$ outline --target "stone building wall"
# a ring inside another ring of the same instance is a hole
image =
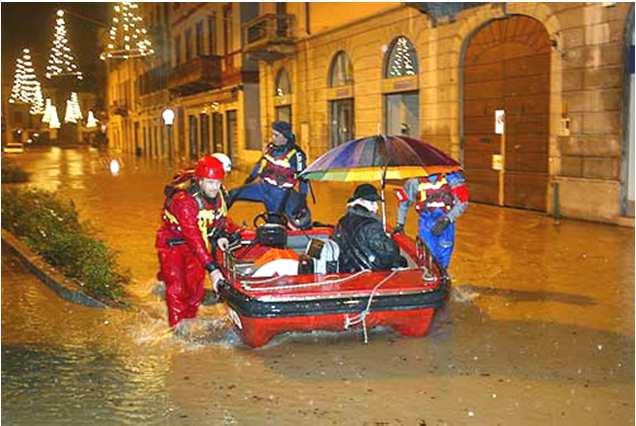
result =
[[[346,52],[353,65],[353,93],[355,112],[355,137],[383,132],[383,90],[388,86],[382,77],[386,49],[397,36],[406,36],[417,50],[419,69],[415,84],[419,92],[420,136],[459,159],[462,153],[462,67],[464,51],[471,37],[487,23],[513,15],[527,15],[543,24],[551,40],[549,163],[550,184],[546,196],[548,212],[554,212],[554,201],[558,202],[560,211],[565,216],[612,222],[620,216],[622,129],[621,125],[622,101],[624,28],[630,4],[618,3],[611,5],[580,3],[498,3],[479,6],[459,12],[454,20],[440,21],[435,26],[428,16],[411,7],[403,6],[304,38],[297,43],[297,55],[288,59],[260,66],[261,124],[265,135],[274,116],[273,86],[277,70],[284,66],[290,74],[292,85],[293,126],[296,133],[302,132],[309,139],[300,141],[312,160],[329,148],[327,81],[330,63],[340,49]],[[560,196],[555,199],[553,191],[558,183]]]

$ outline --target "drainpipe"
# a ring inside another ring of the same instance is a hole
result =
[[[555,219],[555,224],[559,225],[561,216],[560,211],[560,187],[559,182],[553,182],[553,215]]]

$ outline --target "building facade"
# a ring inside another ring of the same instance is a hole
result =
[[[290,122],[301,146],[312,160],[330,148],[352,138],[382,133],[403,134],[424,139],[463,162],[474,201],[535,210],[576,218],[633,225],[634,203],[633,92],[633,5],[624,3],[189,3],[168,5],[168,25],[162,29],[170,44],[169,71],[163,97],[154,101],[139,129],[161,126],[159,110],[167,104],[177,111],[173,137],[175,156],[190,159],[209,151],[226,151],[238,164],[256,162],[270,134],[270,123],[279,118]],[[122,66],[109,88],[127,103],[127,86],[134,92],[139,73]],[[163,151],[123,138],[126,151],[143,145],[142,154],[161,156]]]
[[[262,130],[274,119],[288,115],[303,147],[312,159],[342,140],[381,133],[406,134],[424,139],[461,160],[469,180],[474,201],[554,213],[570,217],[617,223],[634,223],[633,114],[624,114],[633,100],[633,69],[626,71],[633,56],[633,6],[626,3],[539,3],[453,4],[427,3],[402,5],[388,4],[287,4],[285,13],[294,17],[289,34],[293,48],[281,49],[279,35],[270,36],[268,40],[249,43],[250,24],[245,28],[246,50],[260,58],[261,118]],[[280,4],[261,4],[259,18],[280,14]],[[495,114],[503,115],[504,126],[496,126]]]
[[[116,65],[109,73],[109,92],[111,96],[110,136],[114,146],[126,152],[134,152],[138,155],[179,160],[193,160],[206,153],[225,152],[237,162],[256,160],[262,144],[259,123],[258,64],[245,58],[241,46],[241,25],[258,15],[258,5],[253,3],[143,3],[141,9],[149,26],[156,53],[153,58],[142,60],[127,60]],[[175,124],[166,128],[161,118],[162,111],[168,106],[175,112]]]

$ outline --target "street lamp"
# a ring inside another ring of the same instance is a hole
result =
[[[168,137],[168,148],[169,160],[172,161],[173,157],[172,129],[172,126],[174,122],[175,116],[174,110],[167,106],[162,112],[161,116],[167,129]]]

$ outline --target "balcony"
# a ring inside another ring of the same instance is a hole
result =
[[[122,117],[127,117],[128,115],[128,108],[126,104],[120,101],[114,101],[114,102],[110,107],[110,113],[113,115],[119,115]]]
[[[168,79],[168,89],[172,92],[177,93],[181,96],[195,93],[220,87],[221,83],[221,57],[214,55],[208,55],[206,56],[198,56],[185,63],[180,65],[172,71]]]
[[[170,64],[164,64],[152,69],[140,76],[138,80],[139,88],[139,95],[143,96],[165,89],[167,85],[168,76],[170,71]]]
[[[295,53],[295,21],[293,15],[281,14],[266,14],[252,20],[243,25],[244,38],[245,42],[245,52],[249,54],[254,60],[263,60],[269,62],[291,56]]]

